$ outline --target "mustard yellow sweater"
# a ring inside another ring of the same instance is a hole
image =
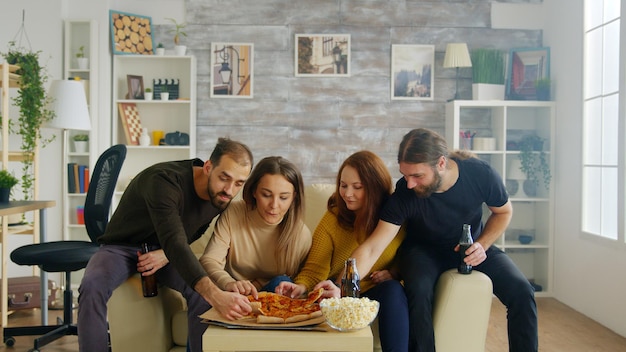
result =
[[[295,279],[295,283],[305,285],[308,292],[319,282],[330,278],[334,280],[343,270],[345,262],[359,245],[356,236],[352,230],[345,229],[339,225],[337,218],[334,214],[327,210],[314,231],[312,244],[305,265]],[[395,254],[406,234],[402,228],[373,266],[371,272],[390,268]],[[361,277],[361,292],[365,292],[374,286],[369,277],[369,273],[359,273]]]

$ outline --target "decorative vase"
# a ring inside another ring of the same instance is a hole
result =
[[[169,93],[167,92],[161,92],[160,95],[161,100],[165,101],[169,100]]]
[[[537,194],[538,189],[537,185],[534,181],[530,180],[525,180],[523,184],[523,189],[524,193],[530,197],[535,197]]]
[[[74,141],[74,149],[76,153],[86,153],[88,149],[88,142],[86,141]]]
[[[149,146],[151,141],[148,133],[148,129],[147,128],[143,128],[142,131],[142,133],[140,137],[140,145],[143,146]]]
[[[175,48],[175,55],[178,56],[184,56],[186,52],[186,46],[182,45],[176,45]]]
[[[472,94],[473,100],[504,100],[505,92],[505,85],[492,84],[478,83],[474,83],[472,86]]]
[[[89,59],[87,58],[77,58],[78,66],[79,69],[82,70],[87,70],[89,67]]]
[[[11,190],[10,188],[0,188],[0,203],[4,204],[9,203],[9,199]]]

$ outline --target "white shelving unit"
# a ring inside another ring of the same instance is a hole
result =
[[[68,186],[68,173],[67,164],[74,163],[87,166],[92,171],[97,157],[97,148],[91,146],[96,146],[97,132],[93,129],[97,126],[98,116],[98,83],[99,79],[98,72],[98,26],[95,20],[68,19],[64,21],[64,43],[63,78],[78,80],[84,84],[91,122],[92,131],[64,131],[62,135],[63,141],[63,176],[63,197],[62,201],[63,215],[63,240],[77,240],[90,241],[85,228],[84,224],[79,224],[77,217],[77,207],[84,205],[87,190],[70,193]],[[88,147],[86,151],[75,151],[72,137],[78,134],[89,134]],[[89,61],[89,67],[81,69],[78,65],[76,54],[81,46],[84,47],[85,56]],[[82,271],[78,274],[72,276],[72,285],[77,287],[82,277]]]
[[[535,292],[539,296],[549,296],[552,292],[554,213],[554,197],[553,184],[547,190],[541,181],[534,195],[528,196],[518,189],[524,186],[507,179],[507,175],[515,168],[510,165],[521,155],[517,144],[522,136],[535,134],[545,140],[543,147],[550,166],[551,173],[554,174],[554,161],[553,154],[554,138],[555,104],[551,102],[529,101],[495,101],[456,100],[447,103],[445,108],[446,116],[446,139],[452,149],[461,149],[465,146],[460,135],[466,131],[475,135],[474,142],[478,138],[495,138],[495,147],[491,150],[476,150],[476,142],[472,151],[480,158],[489,162],[500,174],[505,182],[509,184],[509,192],[514,211],[512,220],[506,232],[494,243],[509,255],[530,281],[541,286],[541,291]],[[528,244],[522,244],[517,237],[521,234],[532,235],[532,241]],[[533,152],[538,158],[539,152]]]
[[[196,58],[192,56],[156,56],[134,55],[116,55],[113,59],[113,69],[112,144],[126,144],[128,149],[126,159],[122,168],[112,206],[115,208],[124,189],[130,180],[138,173],[147,167],[158,162],[194,158],[196,153]],[[127,75],[137,76],[141,77],[145,88],[153,88],[153,79],[178,79],[179,89],[178,100],[159,100],[127,99],[128,87]],[[136,105],[142,128],[147,128],[151,138],[151,145],[147,146],[130,145],[127,140],[118,107],[119,103],[132,103]],[[151,133],[156,130],[161,130],[165,134],[178,131],[189,135],[189,145],[155,145]]]

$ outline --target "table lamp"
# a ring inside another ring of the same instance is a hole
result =
[[[472,64],[467,45],[466,43],[448,43],[446,49],[443,65],[444,68],[456,68],[456,90],[454,98],[447,100],[449,101],[456,100],[460,99],[458,91],[459,72],[459,68],[464,67],[471,67]]]

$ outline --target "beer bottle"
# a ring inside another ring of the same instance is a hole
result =
[[[473,267],[463,261],[466,256],[465,251],[473,244],[473,240],[471,232],[471,225],[467,224],[464,224],[462,233],[459,242],[459,248],[460,262],[458,268],[458,272],[462,274],[471,274]]]
[[[144,297],[152,297],[157,296],[158,292],[157,283],[157,279],[155,275],[143,276],[142,274],[141,278],[143,294]],[[141,248],[141,252],[144,254],[150,252],[149,247],[147,243],[142,243]]]
[[[341,297],[352,297],[359,298],[360,294],[360,277],[357,270],[355,258],[350,258],[345,261],[344,275],[341,281]]]

